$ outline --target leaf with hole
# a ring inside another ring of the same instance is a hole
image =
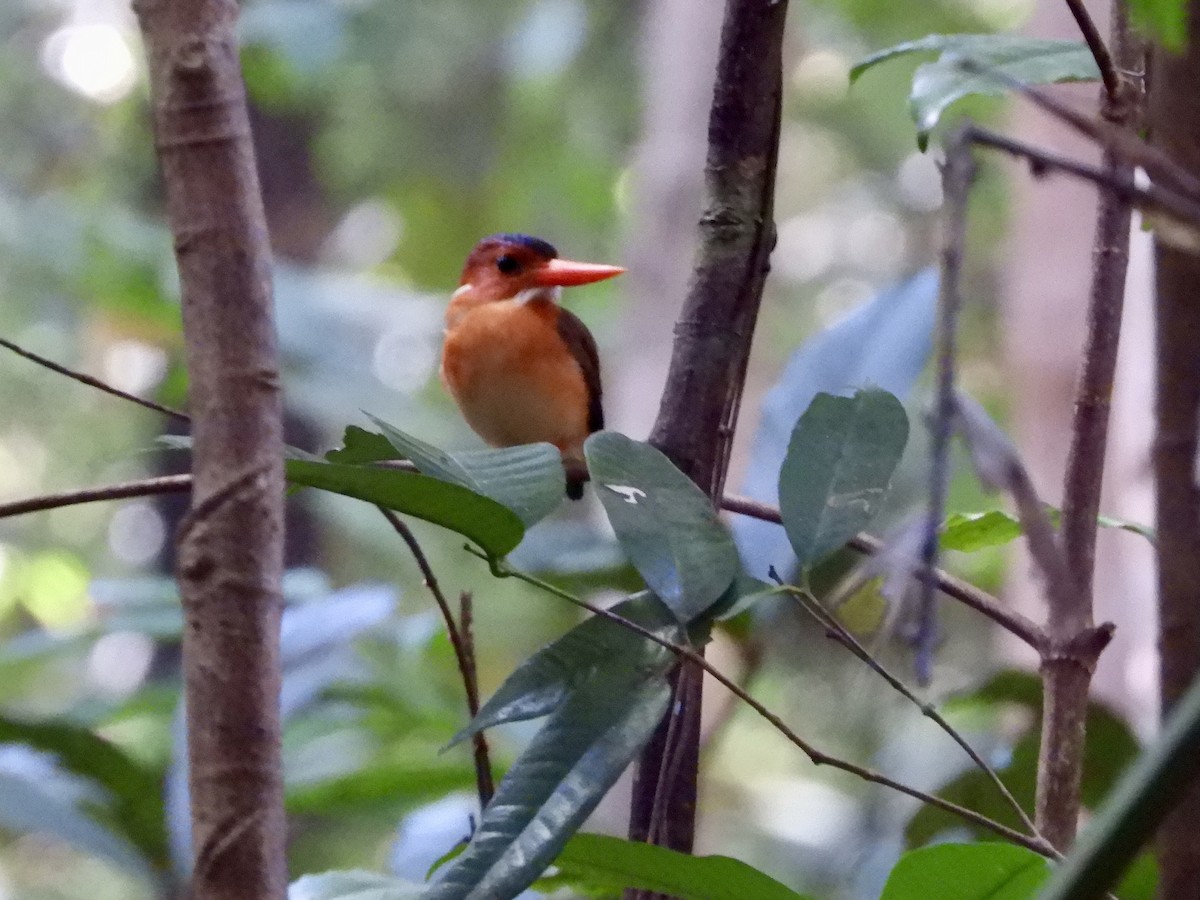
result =
[[[680,622],[687,623],[697,618],[718,600],[741,570],[736,548],[707,496],[657,449],[614,432],[598,432],[590,437],[584,447],[593,483],[624,552],[650,588],[670,608]]]
[[[930,133],[947,107],[956,101],[971,94],[1004,95],[1012,90],[1011,79],[1026,85],[1098,80],[1101,74],[1088,47],[1082,42],[1049,40],[1002,34],[935,34],[887,48],[865,58],[850,70],[851,82],[879,63],[907,54],[934,52],[940,53],[937,61],[920,65],[913,75],[909,99],[910,113],[917,126],[919,147],[925,149]]]
[[[938,290],[937,272],[927,269],[883,291],[830,326],[810,337],[793,353],[784,370],[764,400],[742,490],[746,495],[773,506],[778,506],[778,476],[796,423],[818,393],[841,394],[862,385],[874,385],[902,398],[908,394],[923,369],[931,349]],[[764,578],[772,564],[787,578],[796,568],[787,536],[777,525],[745,516],[732,518],[733,534],[748,573]]]
[[[779,477],[780,509],[784,527],[800,565],[809,566],[838,549],[873,519],[886,499],[892,475],[903,453],[908,438],[908,420],[902,404],[888,392],[875,389],[862,389],[849,398],[819,393],[796,424]]]

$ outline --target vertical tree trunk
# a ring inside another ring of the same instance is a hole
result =
[[[787,5],[783,0],[727,0],[709,122],[706,172],[707,204],[700,221],[698,253],[687,298],[676,326],[671,364],[651,442],[712,497],[721,495],[754,329],[774,241],[773,200],[781,111],[781,49]],[[677,672],[675,702],[641,757],[633,790],[630,836],[690,852],[694,831],[702,672],[690,665]]]
[[[279,629],[283,536],[281,405],[273,325],[267,233],[256,174],[235,32],[237,7],[233,0],[139,0],[136,7],[149,56],[154,122],[182,288],[184,328],[194,438],[192,507],[179,530],[178,575],[185,613],[184,665],[194,860],[193,900],[283,899],[286,889],[279,716]]]
[[[1157,314],[1157,425],[1154,458],[1157,479],[1161,677],[1164,714],[1170,711],[1200,670],[1200,492],[1196,479],[1200,398],[1200,254],[1172,245],[1160,234],[1156,236]],[[1200,2],[1189,3],[1188,46],[1181,56],[1155,47],[1151,72],[1150,137],[1168,156],[1195,175],[1200,176],[1200,105],[1196,100],[1200,81]],[[1159,853],[1161,872],[1160,896],[1166,900],[1195,899],[1200,888],[1200,782],[1186,792],[1160,832]]]

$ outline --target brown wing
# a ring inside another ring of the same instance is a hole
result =
[[[602,430],[604,426],[600,365],[597,346],[593,337],[585,325],[576,315],[565,309],[560,309],[557,322],[558,333],[581,368],[588,393],[588,427],[589,433]]]

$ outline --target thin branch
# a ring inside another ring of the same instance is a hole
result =
[[[964,129],[971,143],[996,149],[1028,161],[1034,177],[1041,177],[1049,170],[1057,170],[1087,181],[1145,210],[1181,219],[1193,228],[1200,224],[1200,201],[1181,193],[1165,189],[1153,182],[1144,186],[1138,184],[1131,174],[1117,173],[1046,150],[969,123]]]
[[[191,422],[190,416],[183,412],[121,390],[101,380],[55,362],[26,349],[7,339],[0,338],[0,346],[44,367],[86,385],[125,400],[184,422]]]
[[[1041,110],[1063,122],[1077,132],[1120,157],[1127,163],[1143,168],[1153,181],[1184,196],[1193,203],[1200,202],[1200,177],[1182,167],[1156,146],[1146,142],[1124,127],[1073,109],[1045,91],[1014,78],[1002,71],[983,65],[976,60],[962,59],[957,65],[967,72],[992,78],[1030,101]],[[1130,117],[1131,111],[1121,108],[1106,111],[1106,116],[1118,122],[1123,121]],[[1121,96],[1121,104],[1134,103],[1138,94],[1131,90],[1128,97]]]
[[[480,708],[478,689],[474,673],[473,651],[469,646],[422,548],[408,525],[391,509],[377,507],[408,547],[442,615],[463,683],[470,719],[474,719]],[[482,807],[486,807],[495,791],[485,735],[480,730],[473,734],[474,760],[478,793]],[[470,634],[469,599],[464,601],[466,634]]]
[[[1047,645],[1047,638],[1040,626],[1020,613],[1002,606],[996,598],[941,569],[932,571],[932,577],[937,586],[945,595],[982,614],[1039,652]],[[725,510],[782,525],[781,512],[776,508],[743,496],[727,495],[722,498],[721,506]],[[884,542],[869,534],[861,533],[849,541],[848,547],[863,555],[878,555],[886,549]]]
[[[827,636],[839,643],[882,678],[894,689],[920,710],[922,714],[937,724],[966,754],[994,785],[1031,835],[1044,840],[1034,823],[994,770],[974,749],[958,731],[943,717],[934,704],[922,701],[881,663],[810,593],[794,586],[784,585],[784,590],[796,599],[802,608],[826,629]]]
[[[1043,841],[1023,834],[974,811],[897,781],[872,770],[822,752],[798,735],[779,717],[709,662],[693,648],[673,642],[620,615],[575,596],[550,583],[500,563],[489,562],[500,577],[514,577],[627,629],[661,646],[680,658],[700,668],[749,706],[806,755],[814,765],[825,765],[854,775],[863,780],[889,788],[946,811],[1017,844],[1049,858],[1058,859],[1060,854]],[[467,545],[467,551],[487,561],[486,555]]]
[[[0,504],[0,519],[36,512],[93,502],[106,501],[161,494],[191,491],[192,485],[192,476],[188,474],[150,478],[101,487],[39,496],[23,500]]]
[[[1121,79],[1107,46],[1095,23],[1081,0],[1065,0],[1098,66],[1106,92],[1110,98],[1117,98],[1121,88]]]
[[[927,684],[931,678],[932,656],[937,637],[934,571],[937,567],[940,544],[940,530],[950,478],[949,456],[954,416],[954,387],[956,378],[958,319],[962,304],[960,285],[964,254],[967,211],[975,167],[971,145],[964,129],[960,129],[948,140],[942,172],[946,208],[941,264],[937,333],[937,393],[930,426],[931,435],[928,507],[921,548],[922,577],[916,632],[913,638],[917,676],[920,683]]]

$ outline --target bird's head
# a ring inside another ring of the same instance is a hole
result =
[[[514,299],[522,295],[532,297],[543,292],[552,297],[557,288],[586,284],[611,278],[624,272],[622,267],[571,261],[560,259],[555,248],[544,240],[520,234],[499,234],[485,238],[478,243],[467,258],[456,297],[468,295],[475,304]]]

